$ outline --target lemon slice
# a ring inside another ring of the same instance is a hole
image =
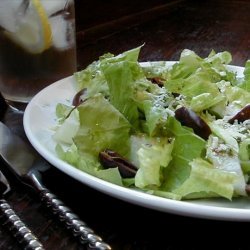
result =
[[[52,35],[51,28],[48,17],[43,6],[39,0],[31,0],[27,10],[25,12],[20,18],[15,31],[13,32],[5,31],[8,37],[18,44],[27,51],[34,54],[41,53],[47,49],[52,45]]]

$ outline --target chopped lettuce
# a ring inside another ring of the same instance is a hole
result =
[[[246,138],[248,139],[243,140],[240,145],[239,150],[239,157],[241,164],[243,172],[249,174],[250,172],[250,138]]]
[[[118,168],[110,168],[108,169],[103,169],[98,171],[97,173],[97,177],[99,177],[99,178],[112,183],[120,186],[123,186],[123,182],[120,174]]]
[[[236,196],[246,196],[245,187],[250,180],[250,144],[249,119],[243,122],[236,121],[232,124],[227,121],[248,104],[250,97],[250,61],[247,61],[242,79],[237,78],[236,73],[229,70],[227,66],[232,60],[231,54],[226,51],[217,53],[213,51],[205,58],[200,57],[193,51],[186,49],[181,53],[180,60],[170,67],[164,62],[151,62],[141,65],[138,61],[141,46],[115,56],[109,53],[102,56],[86,68],[74,74],[79,90],[85,89],[84,94],[84,102],[77,107],[69,106],[59,103],[55,111],[58,118],[58,126],[53,137],[57,143],[56,152],[61,159],[87,173],[112,183],[162,197],[176,200],[187,199],[197,199],[213,197],[221,197],[231,200]],[[192,127],[185,127],[175,117],[175,111],[181,107],[192,110],[205,121],[212,131],[207,140],[195,134]],[[111,156],[113,165],[108,169],[100,163],[99,153],[108,149],[122,157]],[[120,168],[128,163],[135,167],[133,176],[123,176]]]
[[[162,169],[167,167],[172,158],[171,153],[172,153],[174,142],[168,142],[166,138],[159,138],[153,142],[145,144],[137,151],[139,164],[138,166],[139,168],[135,177],[135,186],[141,188],[149,187],[151,186],[155,186],[159,187],[161,185],[162,177]]]
[[[205,148],[205,141],[200,137],[196,135],[189,129],[184,127],[173,117],[169,117],[166,126],[170,136],[175,138],[174,143],[172,154],[172,160],[169,165],[164,174],[165,179],[165,183],[163,185],[162,189],[167,191],[176,189],[178,187],[189,177],[191,168],[189,164],[193,159],[201,157],[204,152]]]
[[[142,72],[141,72],[140,68],[136,62],[126,61],[115,63],[106,63],[103,67],[103,71],[108,83],[110,94],[110,103],[124,115],[133,126],[138,122],[139,112],[136,103],[134,99],[135,90],[134,83],[137,79],[141,77]]]
[[[190,176],[182,185],[173,191],[176,194],[180,195],[183,199],[198,198],[214,197],[218,196],[224,197],[231,200],[233,196],[234,190],[234,185],[236,178],[235,174],[232,172],[226,172],[222,170],[218,169],[208,162],[202,159],[198,158],[190,162],[191,167],[191,171]]]
[[[250,92],[250,60],[247,60],[246,65],[245,63],[244,77],[243,81],[240,83],[238,87],[239,87],[245,90],[246,91]]]
[[[207,146],[207,156],[206,154],[207,159],[211,162],[216,169],[219,169],[225,171],[229,173],[235,173],[234,191],[236,195],[246,195],[245,188],[245,180],[238,156],[237,152],[235,150],[232,145],[226,144],[225,145],[224,138],[225,140],[224,136],[221,141],[218,137],[214,137],[212,135],[209,139]]]
[[[73,142],[73,138],[76,134],[79,129],[80,125],[79,120],[79,114],[76,108],[71,113],[71,109],[70,112],[69,114],[69,112],[67,108],[63,108],[65,114],[65,111],[67,115],[70,114],[67,118],[64,115],[63,118],[64,122],[62,124],[56,131],[56,132],[53,137],[56,141],[61,143],[72,144]]]
[[[165,132],[165,125],[168,117],[174,115],[174,112],[170,109],[166,107],[166,103],[170,104],[173,98],[172,97],[167,95],[168,94],[163,94],[155,96],[152,98],[148,100],[143,101],[143,110],[145,115],[145,119],[144,130],[151,136],[164,136]]]
[[[77,147],[73,144],[68,150],[64,150],[60,144],[57,144],[56,149],[56,151],[60,158],[65,161],[79,169],[87,173],[102,179],[121,186],[123,185],[121,176],[117,168],[105,169],[103,169],[98,160],[91,156],[91,155],[79,153]]]
[[[79,115],[80,126],[73,140],[79,151],[87,153],[97,158],[100,152],[106,149],[111,149],[123,155],[127,155],[129,150],[129,140],[130,124],[121,113],[117,110],[100,94],[98,94],[87,100],[77,108]]]
[[[101,59],[100,61],[96,61],[91,64],[85,69],[74,74],[76,80],[78,84],[78,87],[79,91],[83,89],[87,89],[86,98],[94,95],[98,93],[100,93],[104,95],[105,96],[109,96],[109,91],[107,83],[105,78],[100,68],[101,66]],[[108,57],[110,56],[109,54]]]

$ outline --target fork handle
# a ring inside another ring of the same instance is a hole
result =
[[[54,214],[58,216],[60,221],[63,222],[66,228],[70,229],[74,236],[80,239],[80,244],[88,244],[88,249],[105,250],[111,250],[111,247],[102,240],[102,238],[95,234],[93,230],[88,227],[85,222],[81,221],[77,215],[72,212],[70,208],[65,206],[63,202],[56,197],[51,191],[46,188],[42,182],[41,178],[41,174],[34,168],[32,172],[31,170],[26,177],[27,182],[40,194],[40,198],[42,202],[46,204],[46,205]]]
[[[33,234],[29,228],[25,225],[10,206],[5,199],[0,199],[0,217],[3,221],[3,223],[13,234],[17,239],[19,243],[23,244],[24,245],[26,250],[44,250],[43,246]]]
[[[51,208],[54,214],[56,214],[62,222],[64,222],[67,228],[71,230],[73,233],[73,235],[79,238],[81,243],[84,244],[88,243],[88,245],[89,249],[104,250],[111,250],[111,247],[107,244],[103,242],[101,237],[97,236],[92,229],[91,229],[82,221],[80,219],[77,215],[73,213],[69,207],[65,206],[63,202],[57,198],[54,194],[51,193],[48,189],[44,188],[41,192],[40,190],[40,196],[42,200],[46,203],[47,207]]]

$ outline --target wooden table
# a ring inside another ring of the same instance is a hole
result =
[[[246,59],[250,58],[250,2],[246,0],[224,1],[135,1],[126,4],[126,1],[93,1],[88,5],[81,0],[76,0],[76,11],[78,58],[78,68],[81,69],[104,53],[109,52],[116,54],[128,49],[144,44],[140,57],[140,61],[158,60],[178,60],[181,51],[185,48],[194,50],[201,56],[207,56],[211,50],[220,51],[229,50],[233,56],[233,64],[243,66]],[[72,179],[55,168],[43,176],[47,186],[67,204],[114,249],[134,250],[164,249],[169,250],[182,249],[249,249],[249,232],[245,229],[246,223],[217,221],[184,217],[155,211],[118,200],[96,191]],[[6,198],[18,214],[29,226],[39,238],[48,250],[63,250],[84,249],[71,235],[50,213],[40,202],[35,194],[29,189],[20,184],[14,177],[7,172],[12,188],[12,193]],[[7,110],[1,119],[26,140],[22,124],[22,115]],[[22,249],[4,227],[0,224],[0,249]],[[5,171],[5,166],[0,162],[0,168]],[[1,103],[1,113],[3,113],[3,104]],[[248,247],[244,248],[244,244],[248,244]]]

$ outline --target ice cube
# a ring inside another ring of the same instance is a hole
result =
[[[22,0],[0,0],[0,26],[4,29],[10,32],[15,32],[17,27],[18,10],[22,2]]]
[[[50,18],[49,19],[51,26],[53,37],[53,45],[58,49],[65,49],[72,46],[73,36],[74,35],[73,33],[71,34],[70,32],[73,32],[73,28],[70,27],[71,23],[69,20],[65,20],[62,15],[57,15]]]
[[[64,9],[68,1],[68,3],[72,0],[41,0],[41,2],[48,16],[50,16]]]

